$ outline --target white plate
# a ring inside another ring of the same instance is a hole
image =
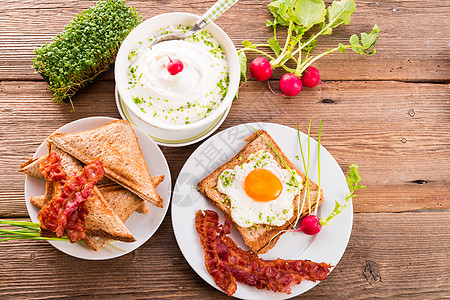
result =
[[[134,212],[125,223],[137,241],[133,243],[127,243],[116,241],[111,241],[110,244],[102,248],[97,252],[90,249],[83,243],[77,243],[73,244],[63,241],[49,241],[54,247],[65,253],[78,258],[93,260],[99,260],[108,259],[121,256],[130,252],[137,248],[147,241],[157,230],[164,218],[169,206],[171,191],[171,179],[170,172],[165,157],[159,148],[147,135],[137,128],[133,128],[138,139],[143,154],[151,175],[165,175],[165,179],[157,188],[158,193],[164,200],[164,208],[158,208],[149,204],[150,212],[145,214]],[[28,213],[33,222],[38,222],[37,216],[39,209],[29,202],[31,196],[43,195],[45,192],[45,181],[34,177],[26,176],[25,183],[25,196]],[[91,117],[78,120],[65,125],[57,130],[68,133],[92,129],[103,125],[117,119],[106,117]],[[40,157],[48,153],[47,148],[47,144],[44,140],[35,153],[34,158]]]
[[[116,86],[115,93],[116,105],[121,116],[124,120],[128,120],[129,122],[143,131],[159,145],[163,146],[174,147],[180,147],[190,145],[198,142],[205,139],[217,130],[226,118],[230,110],[231,105],[226,109],[224,113],[219,116],[214,122],[204,130],[193,136],[188,137],[184,137],[181,139],[169,139],[169,135],[166,135],[165,138],[158,138],[157,135],[161,136],[161,132],[160,132],[154,127],[147,125],[136,116],[132,111],[128,110],[121,97]]]
[[[172,202],[172,219],[175,235],[179,246],[186,259],[193,269],[207,282],[214,287],[220,290],[206,269],[204,259],[204,251],[200,243],[194,222],[195,215],[198,210],[210,209],[218,212],[222,223],[224,219],[223,213],[214,205],[197,191],[197,183],[236,154],[246,143],[244,139],[254,132],[250,125],[256,129],[264,129],[271,135],[286,155],[298,169],[304,172],[303,163],[295,157],[300,155],[297,133],[295,129],[281,125],[269,123],[253,123],[239,125],[223,131],[210,138],[197,148],[187,161],[179,174],[174,190]],[[345,251],[350,237],[353,218],[353,208],[350,200],[347,208],[339,215],[331,221],[331,225],[324,227],[320,233],[314,236],[308,236],[302,233],[287,233],[282,236],[275,247],[260,257],[264,259],[307,259],[316,262],[324,262],[336,266]],[[334,200],[344,203],[345,195],[349,192],[345,177],[340,167],[328,151],[321,147],[321,184],[324,194],[324,201],[318,210],[318,217],[326,217],[334,208]],[[257,289],[238,282],[238,289],[233,296],[244,299],[284,299],[296,296],[305,292],[315,286],[319,282],[304,281],[299,285],[295,286],[290,295]],[[317,142],[311,138],[310,155],[310,178],[317,183]],[[248,249],[237,231],[233,228],[231,235],[232,239],[243,249]],[[303,152],[307,151],[307,135],[301,134]]]

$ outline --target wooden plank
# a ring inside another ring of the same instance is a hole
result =
[[[420,0],[402,1],[372,1],[357,1],[357,11],[353,14],[351,25],[338,27],[333,35],[319,38],[317,53],[333,48],[339,43],[347,43],[351,34],[370,31],[374,24],[378,24],[381,30],[377,54],[371,57],[363,57],[355,53],[345,54],[332,54],[323,58],[315,65],[321,72],[322,80],[390,80],[432,82],[448,82],[450,78],[450,51],[444,46],[450,42],[450,32],[446,30],[450,25],[450,11],[447,1],[443,0],[430,2],[425,5]],[[0,35],[0,80],[41,80],[40,76],[33,71],[32,64],[33,50],[45,43],[62,30],[75,15],[93,4],[97,1],[67,1],[63,4],[59,1],[22,1],[4,0],[2,4]],[[265,26],[265,21],[272,18],[266,6],[268,2],[260,0],[239,1],[239,2],[215,22],[229,34],[237,49],[241,48],[242,40],[247,39],[256,43],[266,42],[273,31]],[[160,13],[181,11],[198,14],[203,14],[215,1],[163,1],[141,1],[127,1],[129,6],[135,6],[145,20]],[[273,78],[279,78],[282,72],[276,71]],[[278,36],[283,41],[284,35],[280,29]],[[109,72],[106,78],[113,79],[113,73]],[[245,32],[241,29],[245,23]]]
[[[0,242],[0,260],[2,264],[0,271],[0,298],[5,299],[18,299],[61,297],[119,298],[128,297],[134,298],[219,299],[227,299],[226,295],[209,286],[193,271],[184,259],[174,238],[169,214],[156,234],[145,244],[131,253],[116,259],[104,261],[86,261],[67,256],[43,241],[26,241]],[[347,249],[342,259],[328,279],[299,298],[312,299],[322,299],[332,296],[337,299],[363,299],[374,296],[390,299],[442,299],[448,296],[450,288],[450,259],[448,252],[450,245],[450,212],[397,213],[369,213],[355,214],[353,232]]]
[[[319,118],[323,119],[323,130],[322,143],[336,159],[344,171],[353,163],[359,164],[364,184],[368,186],[355,201],[355,212],[394,212],[436,208],[450,208],[450,188],[448,172],[450,168],[450,136],[450,121],[449,85],[440,84],[421,84],[390,82],[343,82],[329,82],[339,90],[325,88],[305,89],[300,96],[292,98],[273,96],[264,83],[250,82],[241,88],[240,98],[233,103],[229,116],[219,130],[247,122],[273,122],[295,127],[298,121],[305,132],[309,116],[313,117],[312,137],[317,139]],[[98,115],[120,117],[115,106],[113,83],[106,81],[101,81],[90,87],[75,100],[76,114],[70,114],[70,105],[61,106],[54,104],[44,82],[22,82],[2,81],[0,85],[0,168],[0,216],[27,216],[23,193],[23,175],[17,172],[18,166],[32,156],[40,143],[55,130],[66,123],[80,118]],[[173,184],[185,161],[199,144],[195,144],[182,149],[161,147],[171,169]]]

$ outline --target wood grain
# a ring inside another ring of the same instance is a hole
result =
[[[332,54],[323,58],[315,65],[321,72],[322,80],[390,80],[430,82],[448,82],[450,78],[450,50],[448,46],[450,35],[447,29],[450,25],[450,13],[447,0],[433,1],[425,5],[420,0],[402,1],[357,1],[357,9],[350,25],[338,27],[333,35],[319,38],[317,53],[336,47],[338,43],[347,43],[350,36],[355,33],[369,32],[376,23],[381,29],[376,56],[364,57],[355,53],[343,54]],[[34,73],[32,66],[33,49],[51,41],[52,37],[59,33],[77,13],[94,4],[96,1],[55,1],[23,1],[3,0],[0,15],[0,37],[0,80],[41,80],[40,76]],[[241,0],[224,15],[215,22],[227,32],[237,48],[241,48],[241,41],[247,39],[256,43],[262,43],[271,37],[272,30],[265,26],[266,19],[272,18],[266,6],[269,1]],[[216,1],[151,1],[127,1],[129,6],[135,6],[138,12],[146,19],[161,13],[182,11],[201,15]],[[279,31],[278,37],[283,40],[284,29]],[[276,72],[274,77],[279,78],[281,72]],[[248,25],[243,33],[243,23]],[[112,79],[111,72],[108,78]]]
[[[305,89],[298,98],[277,97],[269,93],[263,82],[249,82],[241,88],[240,98],[233,103],[230,113],[220,130],[239,124],[258,121],[272,122],[294,127],[299,121],[304,132],[310,115],[313,119],[312,137],[317,138],[319,117],[323,120],[322,144],[330,151],[344,171],[353,163],[359,164],[364,184],[368,186],[355,201],[355,212],[396,212],[423,209],[450,208],[450,188],[448,172],[450,168],[450,121],[450,90],[448,85],[440,84],[384,82],[380,88],[380,82],[330,82],[330,85],[339,89],[325,88]],[[13,81],[2,81],[0,87],[0,182],[4,183],[0,188],[0,216],[27,216],[23,194],[23,175],[17,172],[18,166],[32,156],[41,142],[56,129],[69,122],[80,118],[101,115],[119,118],[114,99],[114,85],[108,81],[100,81],[86,89],[75,101],[76,114],[70,114],[70,105],[61,106],[52,103],[45,82]],[[174,183],[185,161],[199,144],[186,147],[181,152],[178,148],[161,147],[170,166]]]
[[[354,225],[349,245],[339,264],[328,279],[297,299],[442,299],[450,297],[450,231],[450,85],[450,8],[446,0],[429,1],[359,0],[350,25],[338,27],[332,36],[320,37],[316,54],[346,42],[353,33],[368,32],[377,23],[381,30],[376,55],[364,57],[354,53],[327,55],[316,64],[327,87],[305,88],[299,96],[291,98],[274,96],[269,92],[266,83],[251,81],[245,84],[220,130],[248,122],[271,122],[293,127],[299,122],[304,132],[310,115],[313,119],[312,137],[317,138],[319,117],[323,120],[322,144],[335,158],[345,173],[352,163],[358,163],[366,190],[360,191],[354,202]],[[60,106],[53,103],[47,85],[32,68],[33,49],[51,41],[77,13],[95,4],[96,0],[45,1],[41,0],[0,0],[0,153],[0,219],[28,218],[24,196],[24,176],[17,172],[19,165],[31,157],[44,138],[61,126],[78,119],[91,116],[120,117],[114,102],[114,75],[112,70],[105,73],[75,99],[76,114],[72,114],[70,105]],[[105,299],[143,298],[180,299],[230,299],[204,282],[186,262],[176,243],[169,213],[154,236],[140,248],[122,257],[106,261],[85,261],[65,255],[44,241],[22,241],[0,242],[0,299],[96,298]],[[264,43],[273,33],[264,23],[272,17],[267,8],[268,0],[241,0],[215,22],[228,33],[238,50],[244,38],[256,43]],[[193,0],[185,1],[129,0],[128,5],[135,6],[144,19],[166,12],[182,11],[198,14],[205,12],[216,0]],[[186,159],[198,147],[199,143],[181,148],[161,147],[171,170],[173,185]],[[276,70],[270,84],[278,92],[277,81],[283,72]],[[280,29],[277,36],[282,40],[286,37]],[[256,56],[249,54],[249,60]]]
[[[119,258],[105,261],[86,261],[67,256],[43,241],[0,242],[0,260],[2,264],[0,271],[0,299],[38,299],[50,297],[131,298],[228,299],[225,295],[205,283],[190,267],[180,253],[172,231],[170,218],[168,215],[161,227],[149,241],[133,252]],[[404,213],[400,214],[378,213],[355,214],[353,232],[347,249],[342,259],[327,280],[303,295],[300,299],[324,299],[333,295],[333,299],[368,299],[375,295],[379,298],[388,299],[441,299],[446,297],[450,288],[450,259],[448,251],[450,244],[450,213]]]

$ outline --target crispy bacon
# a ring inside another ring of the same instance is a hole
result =
[[[69,177],[63,175],[59,180],[65,182],[59,194],[55,195],[51,201],[42,208],[38,215],[42,228],[55,232],[58,237],[63,236],[65,232],[71,243],[73,243],[86,237],[85,217],[88,213],[84,206],[84,202],[91,195],[91,190],[97,182],[102,179],[104,172],[101,162],[96,160],[85,166],[83,170]],[[60,163],[59,156],[53,153],[48,156],[50,161],[47,175],[51,178],[55,178],[54,174],[65,174]],[[58,172],[53,172],[55,170]]]
[[[40,170],[46,180],[51,181],[61,181],[61,180],[65,181],[67,177],[67,175],[64,170],[63,167],[60,162],[60,158],[59,154],[55,153],[50,153],[45,161],[41,163],[40,168]]]
[[[204,214],[201,210],[196,213],[195,224],[196,228],[205,251],[205,261],[206,267],[218,286],[222,288],[230,297],[237,289],[236,281],[241,282],[260,289],[267,289],[276,292],[282,292],[290,294],[293,286],[299,284],[304,280],[319,281],[326,279],[332,265],[324,263],[316,263],[306,260],[288,260],[278,259],[270,261],[261,259],[255,254],[249,251],[245,251],[236,245],[236,244],[228,235],[231,231],[231,224],[227,219],[223,225],[219,225],[219,217],[216,212],[209,210],[204,211]]]

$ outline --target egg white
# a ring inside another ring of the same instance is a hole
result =
[[[251,154],[247,160],[240,165],[236,165],[233,169],[224,170],[219,177],[217,184],[217,189],[228,197],[224,201],[229,201],[231,206],[231,216],[235,223],[243,227],[250,227],[256,224],[265,224],[273,226],[280,226],[286,223],[293,215],[294,209],[293,200],[299,192],[299,188],[293,179],[293,175],[286,169],[281,167],[274,159],[272,155],[265,150],[260,150]],[[266,202],[259,202],[254,200],[247,195],[244,188],[245,177],[256,168],[266,169],[272,172],[282,183],[282,189],[281,193],[276,199]],[[296,180],[300,185],[300,191],[302,187],[302,178],[293,170]]]

